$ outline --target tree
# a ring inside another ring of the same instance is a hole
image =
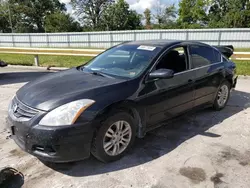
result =
[[[196,28],[197,27],[206,26],[207,22],[207,15],[206,13],[207,5],[206,1],[202,0],[181,0],[179,4],[179,16],[178,21],[181,25],[184,28],[188,28],[192,27]]]
[[[19,25],[18,18],[20,18],[20,17],[16,12],[16,10],[18,6],[17,4],[13,4],[10,0],[9,1],[5,0],[0,0],[0,24],[1,26],[0,31],[3,32],[16,32],[16,30],[15,28],[18,23]]]
[[[82,31],[82,29],[79,23],[72,18],[69,14],[67,14],[60,12],[56,12],[56,13],[48,15],[45,20],[45,26],[46,32],[78,32]]]
[[[102,25],[104,29],[109,30],[127,30],[140,29],[142,25],[141,24],[141,17],[136,11],[130,10],[129,9],[129,4],[123,0],[118,0],[117,2],[113,4],[108,6],[106,10],[104,12],[102,18]]]
[[[170,6],[165,8],[165,12],[164,19],[165,28],[172,28],[176,27],[176,23],[177,11],[175,6],[174,4]]]
[[[163,24],[164,18],[164,11],[166,7],[164,4],[162,4],[160,0],[157,0],[153,8],[154,8],[155,11],[153,12],[155,12],[154,17],[156,19],[156,23],[160,26]]]
[[[9,0],[8,3],[9,7],[8,7],[11,12],[11,18],[14,32],[43,32],[45,31],[44,26],[45,19],[48,15],[52,14],[57,11],[62,11],[62,12],[66,10],[65,5],[59,2],[59,0],[45,0],[41,1],[35,0]],[[10,24],[8,21],[8,25]]]
[[[76,12],[76,14],[83,23],[89,27],[93,29],[100,29],[101,23],[101,18],[105,9],[106,9],[108,5],[112,4],[115,1],[113,0],[72,0],[71,3],[71,4],[73,8]]]
[[[161,1],[157,1],[157,2],[154,7],[155,11],[155,15],[154,16],[156,20],[156,25],[153,27],[160,28],[172,28],[175,24],[175,20],[177,16],[177,12],[176,8],[174,4],[169,6],[165,6],[167,5],[161,3]]]
[[[209,26],[212,27],[226,27],[230,28],[235,27],[249,27],[250,25],[250,2],[247,0],[213,0],[210,7],[209,12]]]
[[[151,29],[151,13],[150,9],[147,8],[144,12],[144,18],[146,21],[146,29]]]
[[[6,33],[7,32],[11,32],[10,22],[9,17],[8,6],[6,2],[2,0],[0,0],[0,32]]]
[[[59,0],[42,0],[44,1],[33,0],[27,1],[29,0],[22,1],[24,0],[13,0],[18,2],[20,2],[19,3],[23,9],[24,10],[20,13],[24,13],[26,18],[23,18],[34,24],[37,32],[43,32],[45,31],[44,24],[45,20],[48,15],[58,11],[66,11],[65,4],[60,3]]]

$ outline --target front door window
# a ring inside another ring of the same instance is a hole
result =
[[[188,64],[186,50],[184,47],[178,47],[170,50],[165,54],[156,67],[156,69],[170,69],[174,71],[175,73],[179,73],[184,71],[188,69]]]

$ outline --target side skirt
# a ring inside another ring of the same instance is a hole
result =
[[[195,107],[180,114],[166,121],[163,121],[153,126],[147,127],[145,131],[145,134],[144,135],[148,132],[158,128],[162,126],[168,126],[169,124],[178,120],[178,117],[185,115],[191,115],[197,112],[197,111],[212,107],[212,104],[210,103],[205,103],[207,104],[203,104],[199,106]]]

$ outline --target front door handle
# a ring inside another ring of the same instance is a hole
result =
[[[189,79],[188,82],[189,83],[193,82],[193,80],[191,79]]]

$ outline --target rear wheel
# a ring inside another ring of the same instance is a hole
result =
[[[213,106],[215,110],[219,110],[223,109],[226,105],[229,99],[230,95],[231,84],[227,81],[224,81],[220,86],[217,93],[214,101],[214,105]]]
[[[102,126],[97,132],[95,137],[93,141],[91,152],[96,158],[104,162],[109,162],[114,161],[119,159],[126,154],[126,153],[132,146],[135,139],[136,131],[136,127],[133,118],[128,113],[124,112],[120,112],[115,115],[110,117],[104,122]]]

